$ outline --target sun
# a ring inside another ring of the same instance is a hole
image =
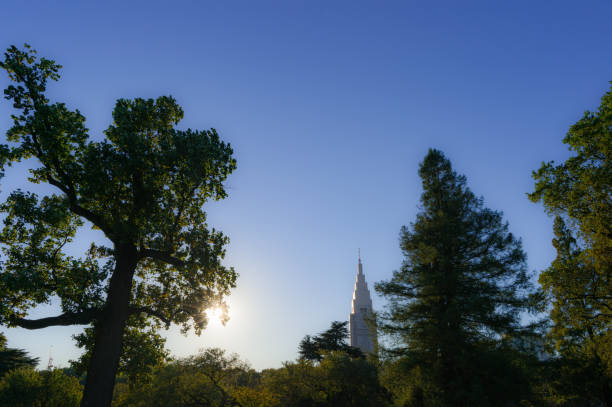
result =
[[[222,311],[219,307],[214,307],[206,310],[206,313],[209,320],[219,320],[220,322]]]
[[[208,321],[209,325],[218,326],[226,325],[225,324],[227,321],[227,310],[225,313],[223,308],[219,306],[209,308],[205,311]]]

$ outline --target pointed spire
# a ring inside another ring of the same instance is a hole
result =
[[[372,303],[368,287],[363,270],[361,259],[360,249],[358,249],[358,269],[354,287],[351,305],[351,312],[349,316],[349,330],[351,346],[359,347],[363,352],[371,352],[373,349],[373,341],[371,332],[364,319],[372,315]]]
[[[358,248],[358,280],[360,276],[363,276],[362,266],[360,252],[360,248]]]

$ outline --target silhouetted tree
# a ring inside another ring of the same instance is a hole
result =
[[[431,390],[426,395],[419,390],[412,396],[417,404],[427,400],[425,405],[464,406],[472,405],[487,406],[520,400],[526,390],[526,383],[518,377],[520,373],[499,350],[504,346],[503,338],[520,337],[528,329],[521,324],[521,313],[532,309],[535,291],[527,275],[525,256],[520,243],[508,230],[508,224],[503,222],[501,213],[485,208],[482,199],[475,196],[466,185],[466,178],[452,170],[450,161],[438,150],[430,150],[420,165],[419,174],[422,180],[421,208],[415,222],[401,230],[400,244],[405,259],[399,271],[395,271],[391,280],[376,284],[376,290],[388,300],[388,306],[379,320],[380,329],[395,338],[397,345],[386,348],[391,355],[405,359],[404,366],[421,371],[419,388]]]
[[[6,347],[6,339],[4,335],[0,333],[0,379],[6,373],[11,370],[23,367],[35,368],[38,364],[39,358],[29,356],[25,350]]]
[[[302,340],[299,345],[299,354],[301,359],[317,361],[321,361],[325,352],[340,351],[347,353],[351,357],[363,358],[364,356],[360,349],[355,347],[350,346],[347,342],[348,336],[347,322],[333,321],[329,329],[314,337],[307,335]]]
[[[176,323],[200,333],[207,323],[205,309],[219,302],[235,286],[236,272],[221,265],[227,239],[222,233],[208,227],[203,206],[207,201],[226,198],[223,182],[236,166],[231,147],[220,140],[216,131],[177,130],[173,127],[183,118],[183,111],[173,98],[118,100],[113,111],[113,124],[104,132],[105,138],[100,141],[90,140],[84,118],[78,110],[71,111],[62,103],[50,103],[45,94],[48,80],[59,80],[59,64],[44,58],[38,59],[28,45],[22,50],[12,46],[6,52],[0,65],[14,82],[3,93],[17,111],[7,135],[8,145],[0,145],[0,171],[13,162],[29,159],[34,168],[30,170],[30,181],[54,186],[59,193],[40,196],[19,190],[12,192],[0,207],[5,219],[0,241],[4,257],[0,277],[0,323],[29,329],[78,324],[95,326],[82,406],[109,406],[123,347],[124,332],[130,317],[135,315],[151,319],[155,327]],[[79,228],[86,225],[102,231],[110,246],[92,244],[84,259],[68,256],[63,250]],[[25,318],[31,308],[56,296],[61,302],[61,315],[33,320]]]

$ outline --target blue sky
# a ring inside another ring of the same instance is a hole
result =
[[[213,127],[234,147],[239,169],[228,180],[229,199],[209,206],[210,223],[231,237],[226,262],[241,274],[230,300],[232,318],[225,328],[214,324],[200,336],[181,336],[175,328],[167,333],[169,349],[178,356],[194,353],[201,347],[217,346],[236,352],[258,369],[279,366],[282,361],[294,359],[300,338],[324,330],[332,320],[347,320],[360,247],[368,284],[389,278],[402,262],[397,240],[400,227],[414,220],[421,190],[416,168],[430,146],[444,150],[458,172],[465,174],[472,190],[491,208],[503,211],[513,233],[522,237],[531,271],[545,268],[553,258],[551,222],[540,207],[525,198],[533,185],[530,174],[544,160],[562,160],[569,155],[560,139],[586,109],[595,109],[612,79],[612,3],[605,1],[579,2],[495,2],[287,1],[167,2],[11,2],[3,5],[0,46],[27,43],[64,66],[61,81],[50,88],[50,97],[81,110],[95,139],[110,124],[112,107],[117,98],[174,96],[186,111],[180,126],[201,129]],[[4,328],[11,347],[23,347],[46,363],[51,345],[55,362],[61,366],[79,354],[70,337],[81,329],[77,326],[31,331]],[[1,198],[16,187],[25,188],[25,165],[12,168],[1,182]],[[85,230],[72,249],[77,252],[100,235]],[[0,132],[10,127],[8,103],[0,101]],[[53,304],[36,309],[33,316],[50,314],[56,310]],[[374,295],[374,307],[382,307],[383,301]],[[7,75],[1,75],[0,86],[7,86]]]

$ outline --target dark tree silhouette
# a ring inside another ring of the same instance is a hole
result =
[[[364,356],[360,349],[351,346],[347,344],[348,335],[347,322],[333,321],[330,328],[320,334],[312,337],[307,334],[300,343],[299,348],[299,354],[301,359],[317,361],[321,361],[323,357],[323,352],[340,351],[344,352],[352,357],[363,358]]]
[[[6,373],[11,370],[23,367],[28,367],[35,368],[38,364],[40,358],[30,357],[25,350],[6,347],[6,339],[4,335],[0,333],[0,379]]]
[[[236,272],[221,265],[227,239],[221,232],[208,227],[203,206],[207,201],[226,198],[223,181],[236,167],[231,146],[221,141],[215,130],[178,130],[173,127],[183,118],[183,111],[173,98],[118,100],[113,111],[113,123],[97,141],[90,139],[84,118],[78,110],[72,111],[63,103],[51,103],[45,95],[48,80],[58,80],[60,66],[51,60],[40,58],[26,45],[25,49],[8,48],[0,65],[14,83],[3,92],[17,112],[7,133],[8,145],[0,145],[0,170],[14,162],[27,159],[34,166],[28,180],[53,186],[58,193],[42,196],[19,190],[12,192],[0,207],[4,217],[4,228],[0,234],[0,243],[4,256],[0,278],[0,323],[30,329],[38,329],[56,325],[93,325],[93,339],[82,406],[110,406],[116,373],[122,353],[124,332],[132,316],[150,319],[156,327],[178,323],[185,329],[193,326],[198,334],[207,324],[205,309],[220,302],[235,284]],[[82,226],[90,226],[104,233],[109,245],[94,244],[82,259],[69,256],[63,250]],[[34,320],[26,318],[28,310],[57,296],[61,302],[62,314]]]
[[[490,395],[496,391],[495,400],[501,406],[504,392],[510,397],[520,397],[520,391],[505,389],[500,374],[510,378],[511,367],[502,363],[501,353],[497,351],[501,339],[521,336],[527,329],[521,325],[521,313],[531,309],[534,290],[526,271],[525,255],[520,242],[508,230],[508,225],[502,221],[502,214],[484,207],[482,199],[476,197],[466,185],[466,178],[452,170],[450,161],[438,150],[430,150],[420,165],[419,174],[422,180],[421,206],[415,222],[401,230],[400,243],[405,259],[399,271],[395,271],[391,280],[376,284],[376,290],[389,300],[387,308],[379,320],[379,327],[397,340],[397,345],[387,349],[391,354],[408,360],[410,365],[421,368],[444,405],[488,405],[493,402]]]

